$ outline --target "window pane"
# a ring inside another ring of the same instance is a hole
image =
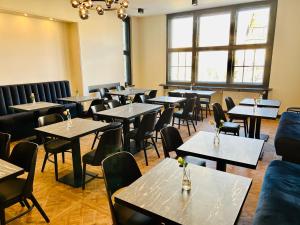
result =
[[[171,52],[173,53],[169,53],[169,79],[170,81],[174,81],[187,82],[191,81],[191,77],[192,71],[191,73],[192,63],[192,53],[190,52]]]
[[[201,47],[216,46],[224,46],[229,44],[230,28],[230,13],[225,13],[227,14],[213,15],[205,16],[201,16],[199,20],[199,46]]]
[[[241,11],[238,14],[237,25],[236,40],[236,44],[251,44],[266,43],[268,34],[269,20],[270,8],[262,8],[258,9],[254,9]]]
[[[208,51],[204,52],[199,52],[198,59],[198,75],[197,80],[201,82],[226,82],[227,71],[228,55],[228,51]]]
[[[169,33],[170,41],[170,48],[179,48],[192,47],[193,31],[193,17],[191,16],[189,17],[177,18],[171,19],[170,24],[170,35]]]

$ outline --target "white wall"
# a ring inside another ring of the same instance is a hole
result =
[[[271,69],[271,73],[270,88],[274,88],[270,94],[269,98],[280,99],[282,102],[281,112],[286,110],[287,106],[300,106],[300,92],[299,88],[300,80],[300,26],[298,26],[300,19],[300,0],[279,0],[277,17],[277,21],[273,57],[273,61]],[[153,17],[136,18],[132,28],[134,34],[138,29],[140,40],[137,42],[133,41],[133,50],[139,53],[132,52],[136,54],[140,57],[133,58],[133,77],[143,86],[154,86],[160,83],[165,83],[166,65],[166,41],[165,37],[166,33],[166,16],[151,16]],[[244,97],[255,95],[253,93],[235,92],[219,92],[212,100],[222,102],[225,96],[232,96],[237,101]]]

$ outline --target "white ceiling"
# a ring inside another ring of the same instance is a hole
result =
[[[145,12],[144,15],[147,16],[152,15],[167,14],[171,13],[187,11],[192,10],[222,6],[243,3],[259,1],[260,0],[198,0],[198,6],[192,6],[192,0],[129,0],[130,4],[129,10],[128,11],[130,15],[134,16],[138,15],[137,10],[137,8],[144,8]]]

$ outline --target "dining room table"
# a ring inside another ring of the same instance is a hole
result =
[[[74,103],[81,104],[85,102],[94,101],[92,100],[98,99],[98,97],[90,96],[69,96],[71,97],[60,98],[56,99],[59,101],[68,102]]]
[[[190,164],[185,168],[190,172],[191,190],[187,191],[182,188],[183,167],[179,167],[178,162],[174,159],[167,158],[157,165],[134,182],[114,195],[114,201],[118,204],[152,217],[165,224],[198,225],[232,225],[236,224],[252,183],[252,179],[208,168]]]
[[[123,131],[124,137],[126,137],[126,135],[130,130],[130,124],[133,119],[135,120],[135,127],[138,127],[140,120],[141,116],[154,111],[160,111],[163,106],[161,105],[154,104],[138,103],[132,103],[118,107],[102,111],[96,113],[96,115],[100,116],[100,117],[105,119],[116,120],[116,119],[122,121],[123,125]],[[125,138],[124,143],[124,150],[129,151],[134,154],[139,150],[132,148],[131,147],[130,142],[131,141],[126,138]]]
[[[128,88],[124,90],[110,90],[109,93],[110,95],[123,96],[127,97],[128,96],[133,96],[137,94],[145,94],[145,93],[150,91],[153,89],[144,89],[132,88]]]
[[[278,100],[272,99],[260,99],[248,98],[244,98],[239,104],[239,105],[250,106],[254,106],[256,101],[258,107],[262,107],[279,108],[281,104],[282,103]]]
[[[169,108],[167,107],[173,106],[177,104],[179,104],[186,101],[186,98],[182,97],[178,97],[164,96],[159,96],[154,98],[148,99],[147,98],[147,103],[156,104],[160,104],[165,106],[165,108]]]
[[[40,134],[49,137],[53,137],[69,141],[71,142],[72,149],[72,153],[73,171],[70,173],[58,179],[61,182],[67,184],[74,187],[82,187],[82,166],[80,144],[80,138],[90,134],[95,133],[105,127],[109,126],[109,123],[105,123],[100,121],[95,121],[87,119],[75,118],[68,121],[64,121],[57,123],[41,127],[34,129]],[[86,183],[93,178],[90,176],[86,176]],[[89,172],[89,174],[95,174],[90,172]]]
[[[61,104],[48,102],[40,101],[41,102],[28,103],[24,104],[14,105],[10,106],[10,108],[16,111],[21,112],[39,111],[44,110],[55,107],[62,107],[62,105]]]
[[[214,143],[215,133],[209,132],[200,131],[197,133],[182,145],[176,151],[178,155],[187,155],[201,158],[216,161],[216,169],[222,171],[226,172],[226,165],[229,164],[233,165],[247,168],[252,169],[256,169],[264,144],[263,140],[254,139],[230,135],[220,134],[219,136],[220,140],[218,144]]]
[[[0,182],[16,177],[23,174],[24,173],[24,169],[11,163],[4,160],[0,159]]]
[[[228,115],[235,116],[246,116],[250,118],[249,135],[248,133],[249,138],[253,138],[260,139],[267,141],[269,139],[269,135],[261,133],[261,123],[262,119],[269,119],[274,120],[278,117],[279,108],[266,107],[262,107],[248,106],[237,105],[228,112],[227,113]]]

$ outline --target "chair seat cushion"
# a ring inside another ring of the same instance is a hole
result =
[[[260,193],[259,202],[256,210],[256,214],[254,220],[253,225],[290,225],[299,224],[300,204],[300,166],[299,164],[276,160],[271,162],[265,174],[261,192]]]
[[[187,163],[190,163],[195,165],[202,166],[206,167],[206,161],[202,160],[199,158],[191,156],[185,156],[184,158]]]
[[[95,156],[96,150],[93,150],[85,154],[82,158],[83,163],[95,166],[100,166],[101,164],[101,162],[95,164],[94,162],[94,158]]]
[[[68,150],[72,148],[71,143],[72,142],[60,139],[54,139],[49,141],[44,144],[45,150],[51,153],[59,153]]]
[[[137,136],[138,129],[133,129],[135,130],[131,130],[128,134],[127,132],[126,138],[132,139],[136,139],[136,134]],[[153,137],[153,132],[146,132],[144,136],[144,140],[145,139]]]
[[[104,132],[109,130],[118,128],[123,125],[121,124],[123,123],[117,122],[113,122],[111,123],[107,126],[104,127],[99,130],[100,132]]]
[[[140,213],[123,206],[120,205],[116,203],[115,202],[114,207],[116,214],[117,219],[119,224],[124,225],[153,225],[160,224],[159,222],[153,219],[152,218]]]
[[[176,112],[175,111],[173,115],[178,118],[182,118],[183,116],[183,110],[180,110]],[[192,117],[193,115],[192,111],[191,113],[190,111],[189,116]]]
[[[14,199],[21,195],[23,191],[24,186],[26,182],[26,180],[25,179],[15,178],[14,179],[10,179],[2,182],[0,182],[0,205],[4,204],[4,202]]]

